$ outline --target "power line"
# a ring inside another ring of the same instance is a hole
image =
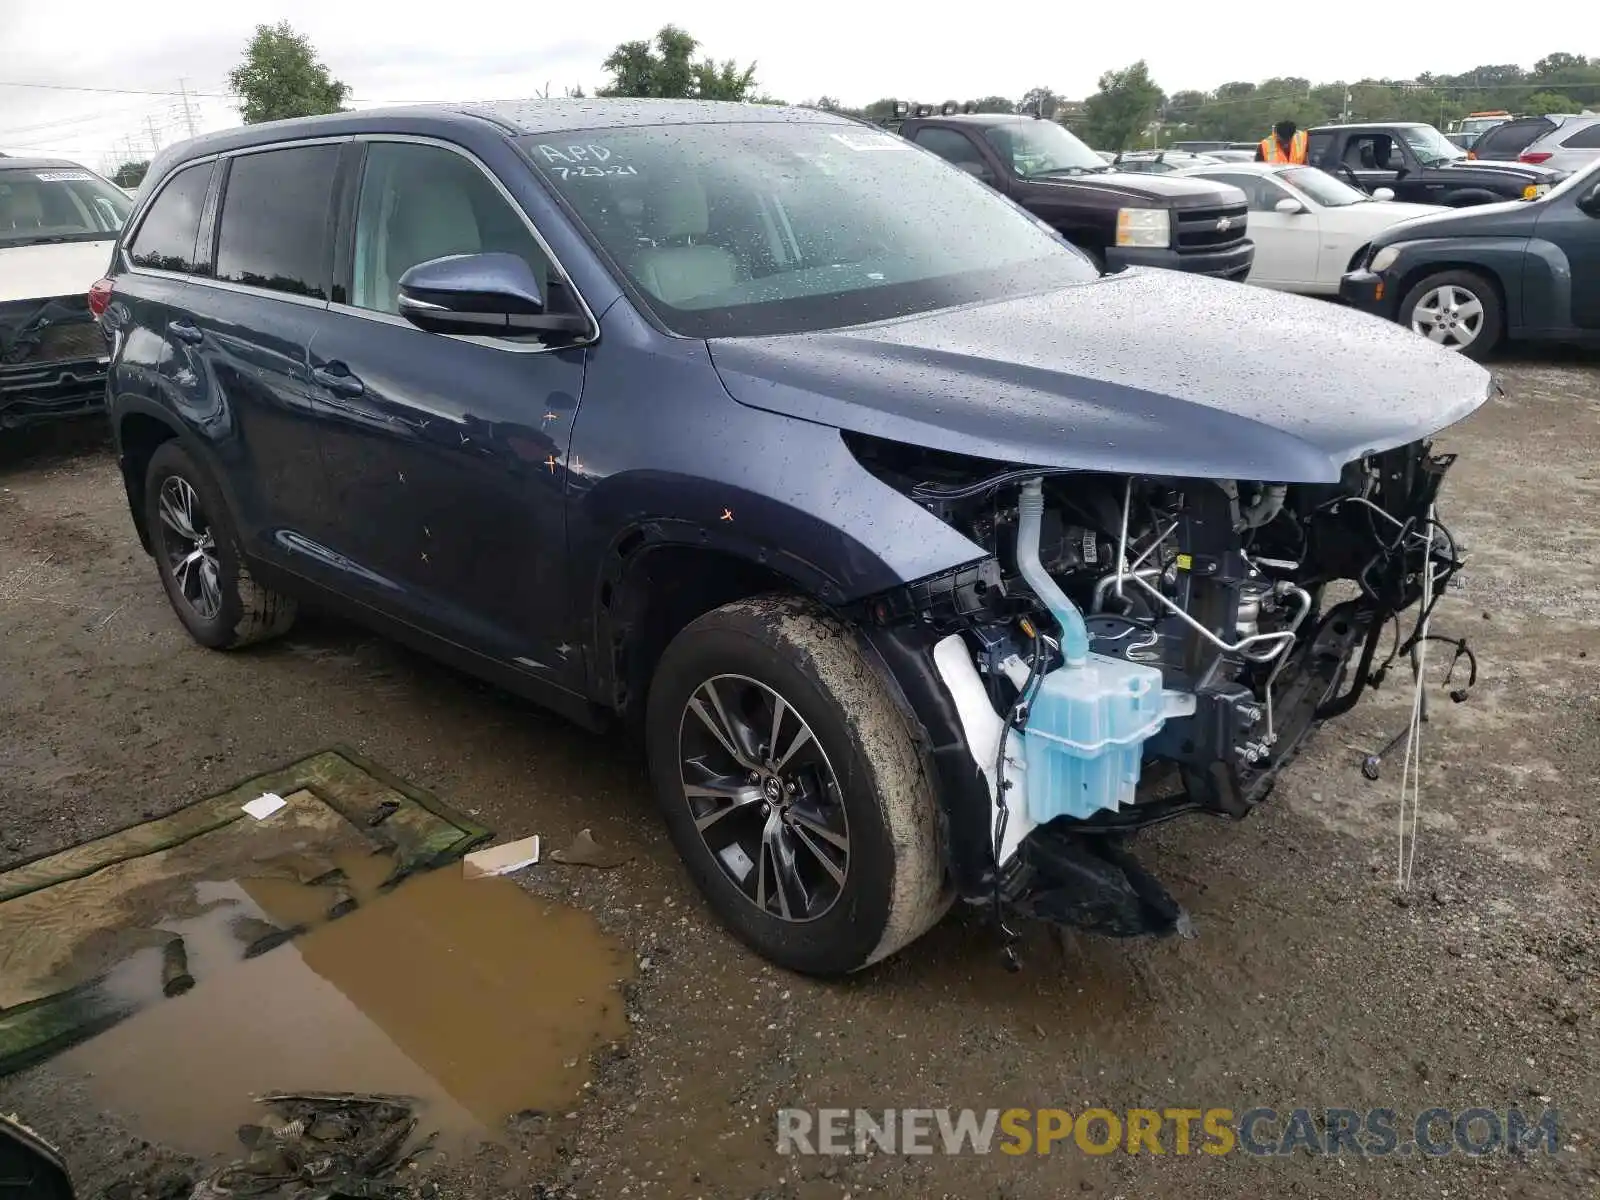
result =
[[[92,125],[125,120],[129,113],[142,113],[151,107],[151,103],[147,101],[108,112],[103,112],[15,127],[0,129],[0,138],[7,138],[16,135],[35,135],[44,131],[53,131],[75,126]]]
[[[0,86],[9,87],[85,92],[103,94],[139,95],[159,97],[182,97],[186,95],[196,97],[227,99],[234,98],[232,93],[220,92],[193,92],[88,86],[19,81],[0,81]]]

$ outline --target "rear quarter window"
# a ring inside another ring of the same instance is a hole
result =
[[[1561,144],[1565,149],[1581,149],[1600,148],[1600,122],[1594,122],[1580,129],[1565,139]]]
[[[220,214],[215,273],[220,280],[323,300],[329,293],[331,207],[332,191],[340,149],[337,143],[252,152],[236,156],[230,162]]]
[[[183,168],[174,174],[161,189],[128,246],[129,258],[136,267],[192,274],[206,274],[205,254],[197,251],[197,241],[202,211],[215,163],[207,162]]]

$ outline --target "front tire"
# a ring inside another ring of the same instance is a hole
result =
[[[292,625],[296,612],[296,601],[257,583],[248,570],[219,488],[178,442],[169,440],[157,448],[149,463],[145,483],[145,520],[162,583],[174,610],[192,637],[200,644],[213,649],[234,649],[279,635]]]
[[[650,685],[646,733],[651,773],[670,835],[697,885],[724,924],[757,952],[780,966],[811,974],[840,975],[863,967],[899,950],[935,924],[949,906],[932,788],[917,746],[879,671],[850,627],[807,602],[787,597],[765,597],[726,605],[692,622],[668,645]]]
[[[1482,361],[1496,348],[1503,334],[1503,310],[1498,291],[1488,279],[1472,271],[1452,270],[1437,273],[1424,278],[1409,291],[1402,301],[1397,316],[1398,321],[1430,340],[1476,361]]]

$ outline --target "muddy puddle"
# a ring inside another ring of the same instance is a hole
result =
[[[464,879],[459,863],[414,876],[386,890],[393,863],[384,855],[339,855],[336,882],[301,883],[292,863],[258,877],[195,885],[195,914],[161,924],[183,941],[183,960],[175,963],[171,944],[143,949],[110,972],[105,988],[141,1011],[56,1060],[64,1072],[80,1076],[98,1106],[115,1112],[140,1136],[200,1157],[238,1153],[237,1129],[262,1117],[253,1097],[272,1092],[349,1092],[399,1095],[415,1099],[420,1132],[439,1132],[441,1147],[497,1137],[508,1116],[530,1110],[565,1112],[582,1092],[596,1048],[624,1039],[628,1027],[618,984],[632,972],[628,955],[582,912],[536,898],[505,878]]]

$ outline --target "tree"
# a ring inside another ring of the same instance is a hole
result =
[[[1564,94],[1547,91],[1540,91],[1528,97],[1523,106],[1529,114],[1576,113],[1582,107]]]
[[[972,101],[973,111],[981,113],[1013,113],[1017,111],[1012,101],[1002,96],[988,96]]]
[[[259,25],[245,50],[244,61],[229,74],[230,88],[240,97],[242,119],[246,124],[341,111],[349,86],[333,78],[306,36],[295,31],[285,20],[275,26]]]
[[[1533,74],[1538,79],[1543,80],[1585,71],[1591,66],[1586,56],[1558,52],[1546,56],[1535,64]]]
[[[619,44],[601,65],[612,74],[612,85],[600,91],[601,96],[692,98],[719,100],[745,100],[755,89],[755,63],[741,70],[732,59],[718,63],[709,58],[692,61],[700,43],[683,29],[669,24],[659,30],[652,41],[638,40]]]
[[[148,160],[123,162],[111,176],[112,182],[125,189],[136,189],[141,183],[147,172],[149,165]]]
[[[1018,107],[1020,112],[1036,111],[1042,118],[1053,118],[1060,103],[1060,96],[1048,87],[1033,87],[1023,94]]]
[[[1121,150],[1134,144],[1156,114],[1164,98],[1160,88],[1151,80],[1145,60],[1141,60],[1123,70],[1107,72],[1099,78],[1099,91],[1086,101],[1086,121],[1090,144],[1109,150]]]

